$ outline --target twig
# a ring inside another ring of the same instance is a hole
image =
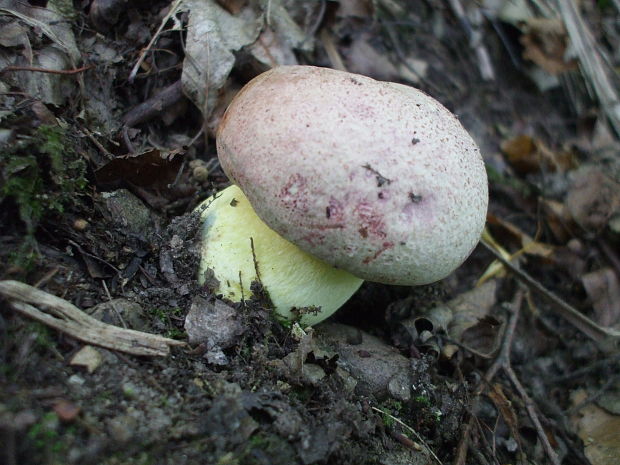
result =
[[[91,131],[84,127],[80,127],[81,130],[91,141],[100,151],[105,157],[109,159],[113,159],[114,155],[107,150],[95,137]]]
[[[171,346],[182,346],[186,343],[157,335],[118,327],[104,323],[88,315],[77,307],[65,300],[40,290],[21,282],[6,280],[0,282],[0,294],[6,298],[12,308],[27,316],[89,344],[95,345],[135,355],[156,356],[165,356],[169,354]],[[38,305],[40,309],[32,305]]]
[[[313,38],[318,30],[323,21],[325,15],[326,9],[326,0],[320,0],[320,8],[317,17],[308,31],[304,40],[304,42]]]
[[[505,266],[520,280],[526,284],[550,302],[560,315],[596,342],[603,351],[608,351],[616,346],[618,339],[620,339],[620,331],[608,328],[601,327],[541,284],[524,271],[520,270],[502,256],[485,240],[481,240],[481,243]]]
[[[56,275],[60,269],[58,266],[47,273],[34,284],[34,287],[38,288],[40,287],[49,281],[52,277]]]
[[[183,99],[182,84],[180,79],[178,80],[155,95],[131,109],[128,113],[123,116],[123,121],[126,127],[132,127],[136,125],[147,121],[162,113],[166,109]]]
[[[146,54],[153,46],[153,45],[158,38],[169,19],[176,14],[183,0],[175,0],[175,2],[171,5],[168,13],[162,20],[156,32],[153,36],[150,41],[147,45],[141,52],[140,56],[138,60],[132,69],[129,76],[128,80],[131,84],[135,78],[137,74],[140,67],[144,61]]]
[[[108,298],[109,303],[116,314],[123,327],[123,328],[127,328],[127,325],[124,320],[120,312],[113,301],[113,300],[106,283],[104,279],[102,279],[102,285],[105,291]]]
[[[599,247],[615,270],[619,278],[620,276],[620,259],[618,255],[614,249],[610,246],[606,240],[601,238],[597,242]]]
[[[566,411],[566,416],[570,417],[572,415],[580,410],[584,407],[588,405],[597,400],[611,388],[616,385],[616,384],[620,378],[620,376],[612,376],[595,392],[589,396],[581,402],[575,405]]]
[[[525,407],[532,422],[538,434],[538,436],[548,457],[554,465],[560,465],[559,458],[551,445],[547,436],[537,415],[534,403],[525,390],[512,368],[509,361],[506,366],[503,367],[506,374],[525,403]]]
[[[597,370],[607,368],[617,370],[614,366],[620,362],[620,352],[610,357],[599,361],[588,363],[588,365],[572,372],[549,379],[548,382],[552,384],[556,384],[561,383],[581,377]]]
[[[455,465],[462,465],[466,463],[469,441],[474,421],[474,413],[479,407],[480,397],[491,384],[492,380],[500,370],[504,371],[523,400],[527,411],[545,451],[551,462],[555,465],[560,465],[557,455],[551,446],[537,415],[534,403],[528,395],[511,367],[510,354],[513,341],[523,299],[523,290],[518,290],[511,305],[512,313],[503,336],[503,341],[497,358],[487,371],[475,390],[470,405],[471,417],[463,429],[456,454]]]
[[[6,66],[0,70],[0,74],[11,71],[24,71],[37,72],[51,74],[70,75],[74,75],[85,71],[90,69],[94,67],[94,65],[89,65],[78,68],[66,70],[58,70],[43,68],[28,66]]]
[[[376,407],[372,406],[371,405],[371,409],[379,413],[388,417],[400,425],[408,431],[412,433],[417,439],[417,440],[421,442],[429,452],[434,459],[441,465],[443,465],[441,461],[428,445],[419,434],[416,430],[406,424],[396,417]]]

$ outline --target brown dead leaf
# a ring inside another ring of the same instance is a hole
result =
[[[497,286],[496,280],[491,280],[451,300],[447,305],[452,311],[453,318],[448,329],[449,335],[455,340],[460,342],[477,351],[484,353],[492,352],[496,344],[497,335],[500,323],[488,315],[496,300],[495,294]]]
[[[555,200],[543,198],[541,198],[540,203],[547,225],[555,238],[560,243],[566,243],[574,236],[573,231],[575,225],[569,212],[564,204]]]
[[[575,160],[572,152],[562,150],[560,151],[553,151],[541,141],[530,136],[522,134],[502,142],[500,147],[503,153],[508,157],[508,161],[518,173],[523,175],[543,171],[563,172],[567,170],[575,167]]]
[[[572,426],[584,443],[584,452],[592,465],[617,465],[620,454],[620,416],[613,415],[594,404],[588,404],[582,408],[571,419]],[[585,390],[575,391],[571,397],[574,405],[581,403],[588,395]]]
[[[577,170],[565,201],[567,209],[575,222],[585,230],[589,232],[597,233],[604,229],[612,217],[620,212],[620,185],[595,166],[587,166]]]
[[[568,38],[563,22],[560,18],[529,18],[526,22],[526,26],[527,33],[520,38],[520,42],[524,47],[523,58],[532,61],[549,73],[556,75],[577,68],[577,60],[565,61]]]
[[[65,422],[69,422],[74,420],[80,412],[80,407],[70,401],[65,399],[61,399],[54,404],[53,409],[56,414],[61,421]]]
[[[169,191],[169,185],[175,181],[183,159],[179,151],[165,152],[158,150],[150,150],[143,153],[118,157],[110,161],[95,172],[97,184],[104,187],[119,187],[124,181],[136,186],[164,192]]]
[[[500,383],[494,383],[492,390],[491,388],[487,394],[497,409],[510,431],[512,436],[521,449],[520,436],[518,429],[518,420],[517,415],[513,408],[510,400],[506,396]]]
[[[599,270],[585,274],[582,278],[582,282],[595,311],[594,319],[601,325],[605,327],[610,327],[620,323],[620,283],[613,269],[609,268],[604,268]]]

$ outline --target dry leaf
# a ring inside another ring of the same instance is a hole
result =
[[[574,236],[572,231],[575,226],[571,216],[564,203],[549,199],[541,198],[540,201],[547,225],[555,238],[560,243],[565,243]]]
[[[103,361],[103,358],[100,351],[90,345],[85,345],[87,346],[82,347],[78,352],[74,354],[69,363],[72,366],[80,366],[86,368],[88,373],[92,373],[100,366]]]
[[[520,440],[520,434],[518,428],[519,426],[517,416],[513,408],[510,400],[506,396],[500,383],[494,383],[492,389],[489,390],[488,395],[502,417],[509,429],[513,438],[521,449]]]
[[[69,422],[75,419],[81,410],[79,406],[65,399],[62,399],[54,404],[53,409],[56,414],[61,421],[65,422]]]
[[[605,228],[611,217],[620,212],[620,185],[595,166],[581,167],[576,173],[565,201],[567,208],[575,222],[588,232],[599,232]]]
[[[216,104],[219,91],[224,85],[235,63],[235,57],[234,53],[253,43],[258,36],[262,25],[251,8],[247,8],[240,14],[233,16],[213,0],[190,0],[188,4],[190,11],[182,76],[183,91],[202,112],[204,117],[208,118]]]
[[[593,404],[588,404],[582,408],[571,418],[572,422],[573,428],[584,442],[584,452],[592,465],[617,465],[620,454],[620,416],[610,414],[603,409]],[[587,398],[587,393],[584,391],[578,391],[572,394],[573,405],[577,405]]]
[[[599,270],[585,274],[582,278],[582,282],[595,311],[594,320],[602,326],[606,327],[610,327],[620,322],[620,284],[614,270],[610,268],[604,268]]]
[[[275,33],[272,29],[267,27],[261,33],[256,41],[249,49],[252,56],[265,66],[265,70],[274,67],[282,65],[294,65],[298,64],[296,56],[290,44],[288,44],[283,36]]]
[[[508,157],[508,161],[518,173],[523,175],[543,171],[555,171],[562,172],[575,167],[575,162],[574,155],[568,151],[553,151],[542,142],[527,135],[518,135],[518,136],[505,140],[501,144],[501,151]]]
[[[485,351],[489,344],[489,336],[494,342],[497,331],[497,322],[493,319],[487,319],[489,313],[496,301],[495,295],[497,284],[496,280],[491,280],[451,300],[447,305],[452,311],[453,319],[449,326],[448,332],[453,339],[465,343],[475,349]],[[465,333],[469,330],[469,335]]]
[[[174,182],[182,163],[183,158],[178,151],[164,152],[157,150],[150,150],[139,154],[116,157],[100,168],[95,173],[97,183],[101,186],[111,186],[118,187],[124,182],[128,182],[134,185],[164,192],[170,190],[168,186]]]
[[[566,71],[576,69],[577,65],[576,60],[565,61],[566,50],[568,41],[567,34],[562,21],[558,18],[529,18],[526,23],[526,27],[527,33],[521,37],[520,41],[524,47],[523,58],[532,61],[549,73],[554,74],[559,74]]]

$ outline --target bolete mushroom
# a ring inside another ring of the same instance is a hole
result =
[[[250,296],[250,282],[259,278],[281,315],[291,318],[290,308],[315,307],[321,311],[302,316],[303,324],[314,324],[332,314],[359,286],[362,279],[390,284],[417,285],[441,280],[462,264],[476,246],[484,226],[488,202],[487,176],[478,147],[454,115],[432,98],[415,88],[330,69],[307,66],[280,66],[253,78],[237,95],[225,112],[217,132],[217,150],[222,168],[235,185],[206,202],[201,276],[208,267],[220,283],[217,291],[234,300]]]

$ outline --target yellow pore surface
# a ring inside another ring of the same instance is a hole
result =
[[[273,231],[256,215],[245,195],[235,184],[202,202],[198,209],[203,220],[201,260],[199,272],[199,282],[204,283],[206,269],[212,269],[220,287],[214,291],[233,301],[251,298],[250,284],[258,280],[256,268],[260,276],[260,281],[268,292],[277,313],[290,321],[297,320],[299,312],[294,309],[314,307],[319,311],[301,314],[301,325],[313,325],[327,318],[343,305],[364,281],[345,271],[339,270],[308,254]]]

